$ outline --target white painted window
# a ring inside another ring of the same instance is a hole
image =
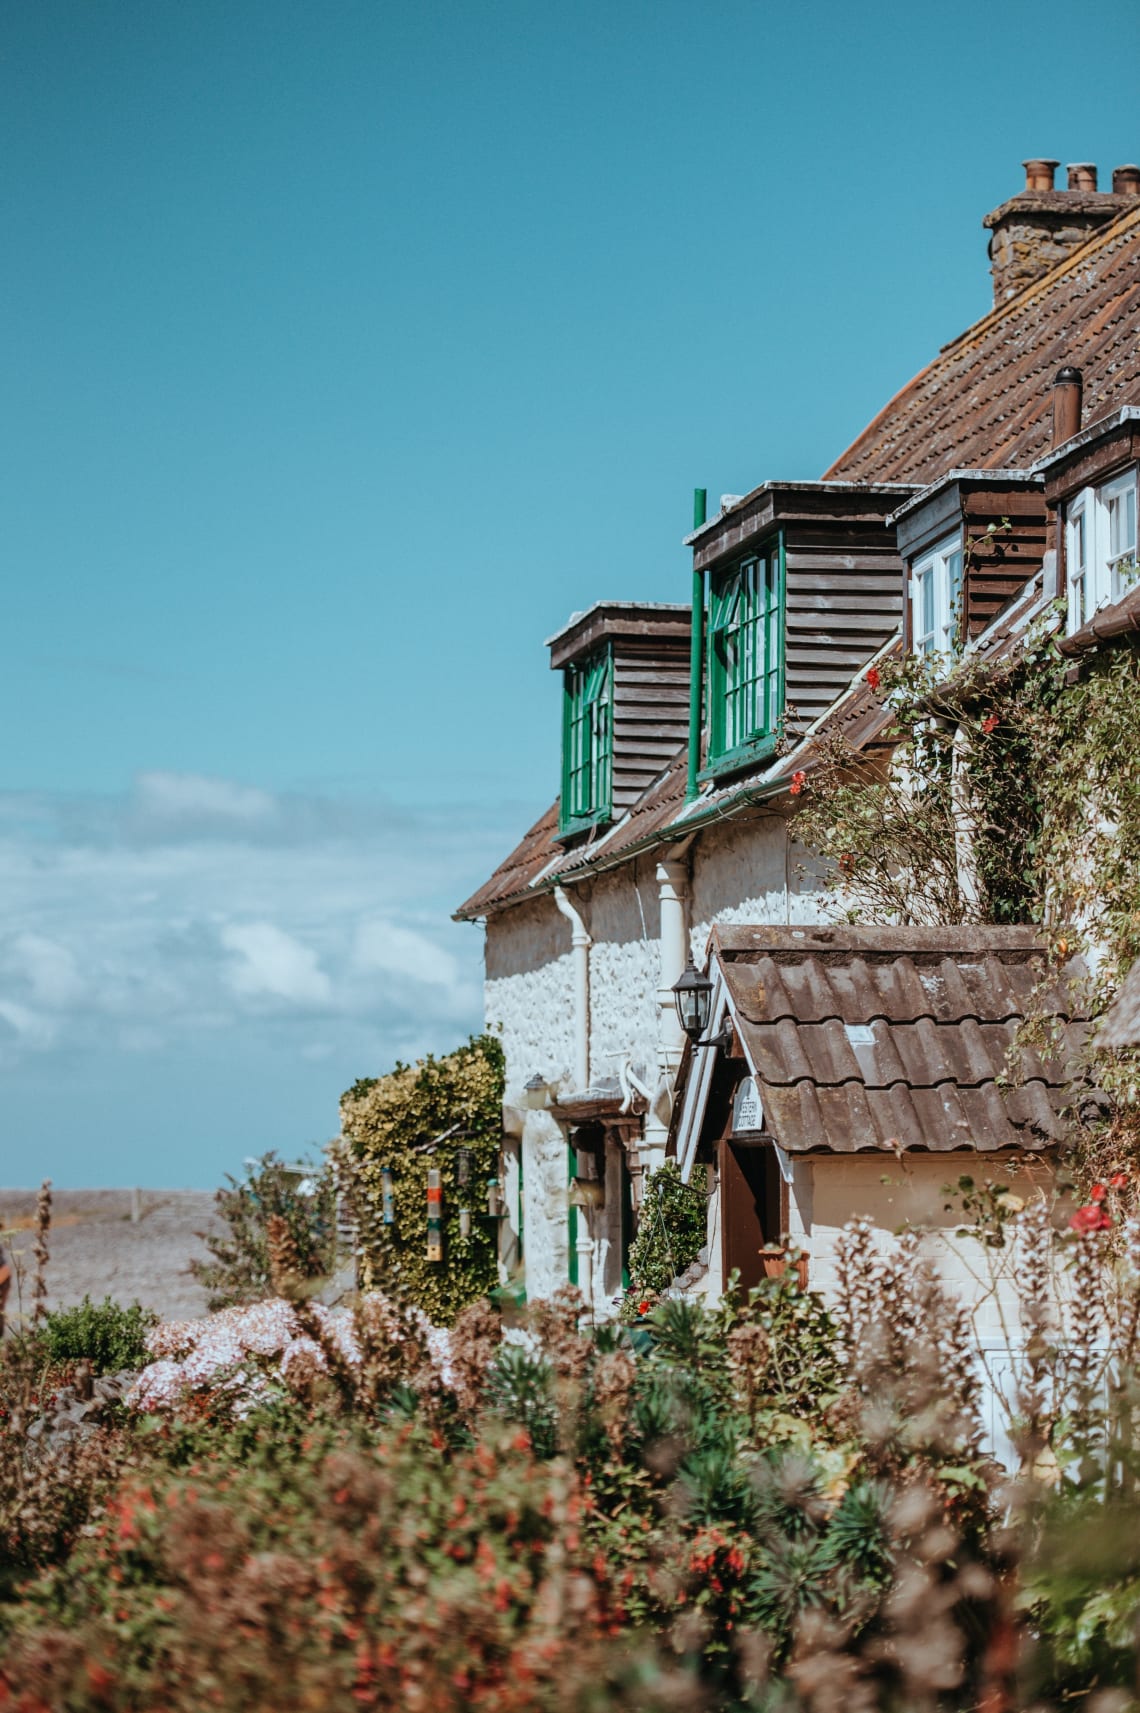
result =
[[[1100,608],[1118,601],[1137,580],[1137,472],[1134,468],[1096,488],[1087,488],[1067,507],[1065,543],[1068,602],[1068,629],[1070,634],[1081,627]]]
[[[960,631],[963,556],[959,536],[955,535],[945,539],[915,563],[911,579],[912,629],[914,651],[922,655],[949,652],[956,647]]]

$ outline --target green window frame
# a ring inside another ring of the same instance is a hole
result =
[[[782,534],[710,577],[706,668],[708,687],[708,761],[705,776],[756,760],[775,751],[784,710],[785,678],[785,554]]]
[[[613,670],[612,653],[608,648],[564,669],[562,792],[560,806],[560,833],[569,833],[612,818],[613,707]]]

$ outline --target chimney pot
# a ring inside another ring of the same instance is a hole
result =
[[[1060,161],[1043,158],[1024,160],[1022,164],[1026,173],[1026,191],[1052,191],[1054,187],[1054,175]]]
[[[1140,167],[1130,164],[1117,167],[1113,172],[1112,179],[1113,194],[1127,196],[1140,196]]]
[[[1083,394],[1083,378],[1080,370],[1073,367],[1063,367],[1056,375],[1053,388],[1053,407],[1052,444],[1055,448],[1070,439],[1079,432],[1081,425]]]
[[[1097,168],[1095,163],[1074,163],[1067,166],[1068,187],[1069,191],[1097,192]]]

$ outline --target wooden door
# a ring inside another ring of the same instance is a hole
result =
[[[742,1145],[725,1139],[719,1145],[719,1165],[723,1276],[727,1278],[732,1269],[738,1270],[741,1285],[745,1291],[760,1283],[765,1275],[760,1253],[763,1247],[780,1243],[784,1221],[782,1183],[774,1151],[770,1146]]]

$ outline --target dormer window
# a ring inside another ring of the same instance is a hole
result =
[[[1071,634],[1082,627],[1100,607],[1117,602],[1137,580],[1137,473],[1135,468],[1095,488],[1086,488],[1067,508],[1065,540],[1068,605],[1068,629]]]
[[[924,656],[950,652],[956,648],[960,633],[961,618],[963,557],[959,535],[954,535],[943,540],[915,563],[911,579],[912,631],[914,651]]]
[[[560,831],[567,834],[612,818],[613,715],[613,670],[611,649],[607,647],[581,661],[566,667],[564,675],[563,773],[560,819]]]
[[[774,747],[783,710],[784,687],[783,554],[780,539],[711,577],[709,595],[708,671],[709,696],[709,762],[714,768],[751,758]]]

